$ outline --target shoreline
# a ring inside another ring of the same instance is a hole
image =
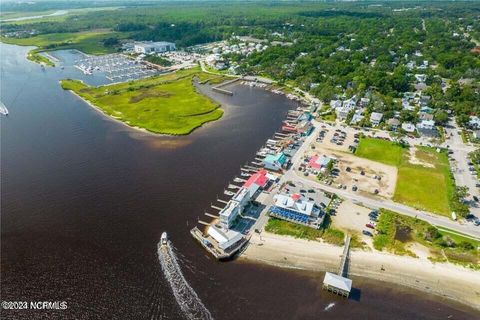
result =
[[[159,133],[151,131],[141,127],[131,125],[117,118],[106,113],[99,107],[90,102],[89,100],[85,99],[78,94],[72,90],[62,89],[71,93],[94,109],[94,110],[98,112],[107,119],[123,125],[124,126],[138,133],[142,133],[157,137],[183,137],[188,136],[198,129],[203,127],[207,124],[215,122],[221,120],[225,116],[226,112],[223,105],[217,102],[219,106],[217,109],[221,109],[223,112],[220,118],[202,123],[202,124],[194,128],[189,132],[185,134],[175,134]],[[212,97],[206,96],[210,99]],[[80,81],[83,83],[83,81],[79,80]]]
[[[433,263],[428,260],[403,256],[398,256],[387,253],[362,251],[350,249],[348,266],[348,275],[373,279],[410,288],[457,302],[480,311],[480,272],[451,264],[441,263]],[[261,235],[255,234],[251,237],[250,244],[239,259],[245,261],[262,263],[286,269],[296,269],[317,272],[323,272],[327,271],[337,273],[343,250],[343,247],[318,242],[299,239],[262,232]]]

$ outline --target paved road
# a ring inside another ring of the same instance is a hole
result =
[[[332,193],[334,193],[343,198],[350,200],[367,207],[374,209],[383,208],[411,217],[416,217],[438,227],[442,227],[454,230],[472,237],[480,239],[480,228],[468,223],[463,224],[435,214],[417,209],[385,199],[374,199],[360,195],[352,191],[340,189],[310,180],[298,175],[293,171],[288,171],[284,176],[284,178],[296,182],[301,182],[306,187],[313,188]]]

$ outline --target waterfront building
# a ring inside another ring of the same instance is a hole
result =
[[[305,225],[314,228],[320,228],[325,216],[315,204],[314,201],[308,200],[303,196],[299,194],[279,194],[274,197],[275,203],[269,210],[269,214],[274,217],[296,223]]]
[[[348,298],[349,295],[351,291],[352,284],[352,280],[335,274],[334,273],[326,272],[323,283],[323,288],[326,290],[331,292]]]
[[[210,236],[218,243],[218,247],[224,251],[234,246],[243,239],[243,235],[236,231],[229,229],[223,229],[215,225],[210,225],[207,232],[209,236]]]
[[[135,43],[134,47],[134,51],[137,53],[144,54],[155,53],[159,53],[176,50],[176,47],[174,43],[168,42],[138,42],[140,43]]]
[[[268,172],[264,169],[262,169],[250,176],[250,178],[244,183],[243,188],[247,190],[248,190],[249,195],[252,199],[259,189],[265,189],[269,181],[268,174]]]
[[[249,190],[246,188],[240,188],[232,198],[226,205],[219,213],[220,219],[220,223],[222,227],[227,229],[231,227],[234,223],[238,215],[243,213],[244,208],[247,206],[251,199]]]
[[[285,154],[281,152],[278,153],[274,155],[268,155],[264,158],[263,163],[264,167],[269,170],[276,171],[280,171],[287,162],[287,158]]]

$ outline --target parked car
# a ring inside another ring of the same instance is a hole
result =
[[[479,198],[477,196],[473,196],[473,200],[477,202],[479,201]]]
[[[309,188],[308,193],[315,193],[315,190],[314,189],[310,189]]]
[[[367,223],[365,226],[369,228],[374,229],[375,228],[374,224],[370,223]]]
[[[368,236],[373,237],[373,235],[370,231],[366,230],[363,230],[362,232],[363,234]]]

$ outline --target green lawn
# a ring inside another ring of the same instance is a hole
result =
[[[408,155],[404,155],[404,159],[398,169],[398,175],[396,188],[394,196],[395,201],[407,204],[416,208],[433,212],[450,217],[451,213],[449,200],[455,190],[454,182],[450,174],[448,159],[445,152],[438,153],[432,148],[423,147],[416,154],[418,158],[434,165],[436,167],[432,168],[419,165],[414,165],[408,162]]]
[[[418,147],[415,156],[420,160],[434,166],[430,167],[409,163],[409,150],[393,142],[371,138],[362,138],[356,151],[355,155],[375,161],[398,167],[398,173],[396,187],[393,200],[420,209],[432,212],[450,217],[451,213],[450,205],[452,197],[455,191],[455,186],[453,178],[451,177],[447,155],[444,151],[437,153],[434,148],[422,147]]]
[[[324,226],[320,229],[315,229],[302,225],[279,219],[271,217],[265,227],[265,231],[272,233],[281,235],[285,235],[308,240],[317,240],[322,239],[326,242],[332,244],[342,246],[344,243],[345,234],[340,230],[335,229],[331,227],[329,222],[330,220],[328,216],[326,218],[327,223],[324,223]]]
[[[401,163],[403,154],[405,148],[395,143],[388,141],[379,139],[371,138],[362,138],[356,150],[355,155],[368,159],[386,164],[388,165],[397,166]]]
[[[97,87],[91,87],[77,80],[61,80],[62,89],[73,91],[102,110],[107,114],[126,123],[131,126],[143,128],[149,131],[162,134],[181,135],[189,134],[196,128],[207,122],[219,119],[223,114],[223,110],[219,109],[219,105],[215,103],[208,98],[196,92],[192,82],[193,77],[200,73],[199,67],[171,74],[124,83]]]

